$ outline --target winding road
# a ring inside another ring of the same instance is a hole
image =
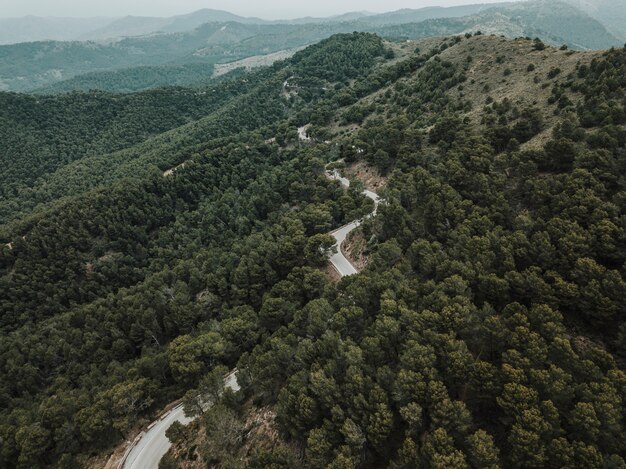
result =
[[[350,232],[362,224],[363,218],[352,222],[330,233],[335,238],[337,251],[330,259],[331,263],[342,277],[353,275],[359,273],[352,263],[342,254],[341,246]],[[344,188],[348,188],[351,182],[346,178],[341,176],[337,170],[330,170],[326,172],[330,179],[339,181]],[[381,201],[380,197],[375,193],[365,189],[362,194],[374,201],[375,207],[374,211],[365,218],[373,216],[377,213],[378,206]]]
[[[149,425],[145,431],[141,433],[129,447],[126,453],[118,465],[118,469],[156,469],[160,460],[167,452],[172,445],[164,433],[176,421],[186,425],[193,420],[185,416],[182,404],[180,404]],[[336,240],[337,253],[330,258],[331,263],[342,277],[353,275],[359,273],[353,265],[344,255],[341,250],[341,246],[350,232],[362,224],[363,218],[352,222],[330,233]],[[337,170],[329,170],[326,175],[331,179],[339,181],[345,189],[351,185],[349,180],[341,176]],[[240,389],[236,377],[236,370],[225,377],[225,387],[236,391]],[[375,202],[375,210],[364,218],[368,218],[375,215],[381,199],[376,193],[364,189],[363,194]],[[306,126],[297,130],[302,140],[307,140]]]
[[[160,460],[167,452],[170,448],[171,444],[165,434],[166,430],[176,421],[186,425],[194,420],[185,416],[182,404],[180,404],[149,425],[147,429],[139,435],[118,466],[119,468],[130,469],[157,469]],[[225,387],[237,392],[240,388],[236,378],[236,370],[225,377],[224,383]]]

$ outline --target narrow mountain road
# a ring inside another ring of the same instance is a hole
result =
[[[176,421],[186,425],[193,420],[184,415],[183,406],[181,404],[176,407],[148,426],[146,430],[140,434],[128,451],[118,466],[118,468],[131,469],[157,469],[160,460],[167,452],[170,448],[171,444],[165,434],[166,430]],[[225,377],[224,383],[226,388],[236,391],[240,389],[236,377],[236,372],[234,371]]]
[[[350,261],[345,256],[342,252],[341,247],[347,236],[355,229],[362,224],[363,218],[352,222],[330,233],[335,238],[336,242],[337,253],[330,257],[330,261],[341,277],[350,276],[359,272]],[[330,179],[339,181],[344,188],[348,188],[351,182],[346,178],[342,177],[337,170],[330,170],[326,172]],[[375,193],[365,189],[362,194],[374,201],[375,207],[374,211],[365,218],[375,216],[378,206],[381,201],[380,197]]]
[[[157,469],[159,461],[169,450],[171,443],[165,435],[166,430],[176,421],[186,425],[193,420],[184,415],[182,403],[148,426],[128,449],[126,454],[118,466],[119,469]],[[363,218],[352,222],[330,233],[336,240],[337,253],[330,258],[331,263],[342,277],[353,275],[359,273],[353,265],[341,252],[341,246],[350,232],[362,224]],[[326,175],[331,179],[339,181],[345,189],[351,185],[349,180],[341,176],[337,170],[329,170]],[[240,389],[236,378],[236,374],[233,370],[225,379],[225,387],[236,391]],[[381,199],[376,193],[364,189],[363,194],[375,202],[375,210],[364,218],[368,218],[375,215]],[[301,139],[306,139],[306,126],[298,130]]]

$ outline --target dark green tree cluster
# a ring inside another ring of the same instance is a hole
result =
[[[214,63],[189,63],[191,64],[131,67],[118,70],[86,73],[73,78],[56,83],[34,91],[40,94],[51,94],[68,93],[74,91],[86,91],[96,90],[120,93],[128,93],[169,86],[196,86],[211,81],[214,71]]]
[[[575,114],[566,113],[541,150],[523,151],[494,141],[492,127],[475,125],[447,126],[415,167],[395,171],[384,194],[387,201],[363,228],[366,239],[375,239],[369,267],[296,310],[291,322],[240,360],[239,367],[248,391],[264,402],[275,403],[284,437],[305,447],[304,462],[312,467],[426,467],[430,468],[565,467],[588,468],[624,467],[626,448],[626,375],[623,370],[626,305],[626,235],[623,175],[626,163],[623,133],[626,49],[610,51],[594,62],[576,88],[582,101]],[[540,121],[533,110],[520,113],[519,121]],[[596,110],[602,119],[589,117]]]
[[[206,374],[217,365],[232,367],[239,357],[276,329],[292,320],[293,311],[312,299],[321,296],[328,282],[319,267],[324,265],[333,243],[327,232],[372,210],[371,203],[355,189],[347,192],[324,176],[325,149],[301,145],[280,91],[285,70],[278,66],[248,76],[249,84],[230,97],[218,113],[115,154],[129,158],[121,162],[113,155],[106,162],[134,167],[98,189],[99,174],[90,173],[97,188],[57,200],[53,206],[1,228],[9,245],[0,245],[0,467],[80,467],[88,465],[87,458],[105,451],[143,425],[161,406],[192,389],[210,389]],[[351,36],[326,43],[328,55],[358,48]],[[154,165],[184,163],[166,177],[162,170],[142,172],[142,163]],[[276,287],[276,303],[263,306],[263,298]],[[76,94],[54,99],[88,101],[89,95]],[[371,36],[363,36],[363,48],[371,47]],[[151,92],[171,97],[171,89]],[[276,137],[276,144],[266,142],[268,134]]]
[[[82,467],[145,424],[163,404],[183,396],[186,410],[202,419],[195,427],[208,438],[198,453],[210,464],[228,463],[247,441],[240,406],[243,400],[274,407],[282,437],[303,453],[293,456],[282,447],[250,449],[247,460],[252,467],[307,465],[311,467],[533,467],[620,468],[625,466],[626,251],[625,50],[612,50],[583,68],[559,92],[573,103],[559,107],[558,100],[519,110],[510,101],[490,102],[475,123],[466,116],[472,105],[447,93],[465,82],[465,69],[440,59],[439,51],[464,44],[454,39],[425,56],[415,55],[393,64],[380,39],[363,33],[338,36],[245,79],[223,84],[234,93],[209,111],[212,101],[178,89],[153,91],[154,99],[118,115],[153,112],[161,98],[175,108],[177,92],[189,97],[180,103],[196,121],[135,144],[136,127],[118,152],[88,155],[57,170],[44,185],[11,199],[28,205],[27,217],[10,205],[14,222],[0,227],[0,467]],[[323,175],[328,159],[365,160],[391,173],[378,214],[360,227],[371,257],[363,273],[333,284],[321,270],[334,244],[327,232],[372,211],[358,184],[346,191]],[[360,99],[380,89],[358,135],[344,138],[337,145],[298,141],[296,128],[315,119],[320,134]],[[78,149],[89,143],[78,135],[98,135],[102,127],[88,120],[90,114],[104,121],[106,109],[88,113],[89,94],[46,99],[61,102],[59,133]],[[533,149],[520,146],[545,128],[543,107],[557,110],[558,125]],[[237,365],[243,392],[239,397],[224,391],[220,376]],[[37,133],[44,143],[55,142],[54,127],[39,115]],[[193,431],[174,426],[167,435],[179,445],[198,436]],[[291,77],[301,96],[285,98],[283,84]],[[95,95],[96,101],[146,99],[140,96]],[[36,98],[21,98],[27,112],[37,116]],[[73,105],[87,121],[70,126]],[[162,466],[178,464],[169,457]]]
[[[111,153],[137,144],[151,137],[203,117],[213,112],[235,97],[250,91],[250,84],[242,80],[234,80],[208,88],[198,89],[168,88],[127,95],[114,95],[101,92],[75,93],[58,96],[37,96],[0,92],[0,163],[3,167],[0,183],[0,198],[7,198],[18,195],[19,191],[31,186],[40,178],[72,162],[84,157]]]

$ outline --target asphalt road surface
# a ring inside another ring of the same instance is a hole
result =
[[[179,405],[158,420],[152,423],[129,453],[123,465],[124,469],[157,469],[159,461],[169,450],[171,443],[165,435],[166,430],[176,421],[186,425],[192,420],[184,415],[182,405]],[[330,262],[337,270],[342,277],[357,274],[357,270],[347,258],[342,254],[340,246],[345,240],[348,234],[361,225],[362,220],[356,220],[331,233],[336,240],[337,253],[330,258]],[[225,387],[236,391],[240,389],[236,379],[236,372],[231,372],[225,379]],[[340,175],[337,170],[326,172],[331,179],[340,181],[341,185],[347,189],[350,185],[350,181]],[[379,196],[372,191],[364,190],[363,194],[373,200],[375,204],[375,210],[366,217],[375,216],[380,200]],[[306,135],[306,127],[297,130],[302,141],[308,139]]]
[[[166,454],[172,444],[165,435],[166,430],[176,421],[186,425],[192,420],[184,415],[183,408],[181,404],[166,414],[160,419],[151,424],[140,439],[127,456],[123,467],[126,469],[157,469],[160,459]],[[240,389],[237,381],[235,372],[231,372],[225,379],[225,387],[236,391]]]
[[[341,246],[348,234],[361,225],[362,220],[356,220],[346,225],[331,233],[336,241],[335,246],[338,252],[329,258],[331,263],[342,277],[353,275],[358,272],[351,262],[345,257],[341,251]],[[327,172],[329,178],[340,181],[341,185],[347,189],[350,185],[350,181],[346,178],[342,177],[337,170],[333,170]],[[369,190],[364,190],[363,194],[374,201],[375,205],[375,209],[368,217],[375,215],[380,201],[379,195]]]

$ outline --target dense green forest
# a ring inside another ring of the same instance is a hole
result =
[[[66,93],[74,91],[86,91],[97,90],[121,93],[127,93],[168,86],[187,86],[205,84],[211,80],[214,70],[214,65],[210,63],[191,64],[129,67],[118,70],[86,73],[33,91],[35,93],[44,95]]]
[[[165,404],[186,394],[186,408],[197,395],[219,396],[223,372],[237,366],[241,392],[224,392],[215,407],[194,409],[199,418],[189,429],[174,427],[167,433],[175,445],[161,467],[232,467],[623,468],[626,451],[626,185],[626,48],[596,54],[551,49],[538,40],[511,40],[483,35],[428,39],[418,44],[390,44],[369,33],[336,35],[270,67],[203,88],[168,88],[132,94],[74,93],[54,97],[5,94],[1,121],[3,167],[9,168],[0,203],[0,467],[89,467],[138,430]],[[378,214],[359,229],[369,263],[360,274],[337,281],[326,273],[329,231],[372,211],[358,180],[346,191],[323,175],[326,164],[339,159],[375,168],[386,178]],[[248,423],[255,411],[266,409],[275,416],[271,441],[254,445]],[[311,143],[298,140],[297,128],[310,122]]]
[[[197,457],[206,463],[237,467],[242,459],[251,465],[330,467],[522,467],[624,467],[625,441],[626,276],[626,230],[623,201],[626,133],[626,49],[610,51],[582,65],[552,88],[550,98],[526,110],[483,94],[477,121],[468,119],[472,105],[454,100],[450,91],[468,86],[469,60],[462,68],[435,55],[415,80],[402,80],[369,104],[356,104],[371,115],[355,137],[338,139],[347,162],[364,158],[391,175],[383,194],[387,202],[362,229],[371,261],[364,273],[325,287],[321,296],[307,300],[307,288],[293,283],[278,284],[265,297],[258,314],[280,315],[280,328],[237,362],[244,395],[225,394],[222,403],[204,412],[191,429],[173,428],[170,434],[178,449],[163,460],[162,467],[176,467]],[[253,408],[272,408],[281,439],[261,447],[240,447],[255,427],[249,423],[249,397]],[[210,372],[191,395],[212,391]],[[542,133],[546,136],[532,146],[520,146]]]
[[[218,310],[244,307],[257,308],[265,289],[299,269],[314,290],[325,277],[315,269],[323,261],[318,248],[328,242],[322,234],[337,225],[366,213],[370,208],[357,190],[346,195],[322,176],[324,155],[299,150],[296,130],[287,123],[290,107],[281,96],[283,76],[296,73],[321,86],[328,80],[360,80],[385,52],[381,39],[363,34],[334,37],[297,57],[286,67],[251,76],[232,103],[223,113],[181,128],[177,133],[151,139],[149,157],[175,158],[187,164],[167,178],[158,170],[144,174],[128,171],[106,185],[59,201],[57,205],[14,224],[3,226],[7,244],[0,247],[1,371],[0,399],[2,403],[0,466],[38,467],[52,464],[67,468],[85,464],[85,457],[106,449],[136,426],[135,418],[183,393],[191,376],[179,382],[169,364],[167,344],[178,336],[210,326],[218,317]],[[234,322],[232,332],[221,331],[219,343],[227,348],[206,360],[234,363],[245,345],[238,342],[244,325]],[[319,102],[312,91],[293,108],[303,111]],[[68,135],[83,149],[83,134],[69,131]],[[290,149],[264,143],[269,134]],[[99,172],[83,174],[96,180],[84,183],[98,187]],[[50,420],[41,421],[43,406],[51,406]],[[147,142],[131,150],[144,155]],[[322,56],[330,70],[317,67]],[[174,99],[179,91],[162,91]]]
[[[165,88],[136,94],[112,95],[100,92],[74,93],[57,96],[38,96],[10,93],[0,93],[0,163],[4,167],[0,179],[0,195],[3,199],[17,196],[22,188],[32,187],[41,178],[68,164],[89,156],[109,153],[133,146],[149,138],[192,121],[196,121],[221,107],[234,97],[247,91],[248,87],[241,81],[228,82],[206,89]]]

